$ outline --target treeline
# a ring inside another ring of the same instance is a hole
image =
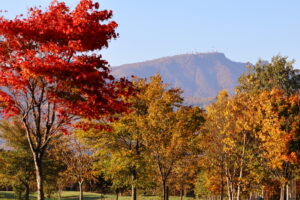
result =
[[[80,199],[83,199],[82,186],[88,183],[91,190],[100,190],[105,184],[110,188],[105,192],[122,193],[131,192],[133,200],[139,195],[160,195],[165,200],[171,195],[177,195],[182,198],[186,194],[205,199],[227,199],[231,200],[260,198],[286,200],[291,198],[290,182],[298,177],[300,144],[299,137],[300,126],[299,97],[300,77],[298,71],[293,68],[293,62],[288,62],[286,57],[276,56],[268,64],[259,62],[254,66],[249,66],[247,72],[240,77],[239,84],[234,95],[221,91],[215,101],[204,109],[194,106],[186,106],[180,89],[169,87],[158,74],[148,80],[136,78],[132,80],[133,95],[123,99],[129,107],[126,113],[113,115],[109,120],[93,120],[88,127],[73,130],[72,135],[59,134],[48,145],[43,162],[44,191],[49,195],[77,183],[81,192]],[[1,122],[1,136],[6,142],[7,149],[1,151],[0,181],[4,186],[11,185],[19,195],[23,192],[27,199],[30,190],[36,187],[32,153],[26,137],[26,131],[17,117],[12,120]],[[100,181],[106,183],[98,187]]]

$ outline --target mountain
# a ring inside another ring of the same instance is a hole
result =
[[[165,83],[169,83],[173,87],[178,87],[183,89],[184,93],[183,95],[187,104],[195,104],[201,105],[209,103],[215,98],[219,91],[225,89],[232,93],[238,81],[238,77],[244,72],[245,72],[247,63],[237,62],[232,61],[226,57],[223,53],[199,53],[197,54],[186,54],[160,58],[158,59],[136,63],[123,65],[112,68],[112,74],[117,77],[130,77],[133,75],[143,78],[148,78],[156,73],[161,74]]]

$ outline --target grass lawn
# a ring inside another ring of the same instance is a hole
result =
[[[115,200],[115,195],[104,195],[96,193],[84,192],[84,200]],[[75,191],[64,191],[62,194],[62,199],[65,200],[78,200],[79,198],[79,192]],[[13,192],[0,191],[0,200],[9,200],[16,199],[16,198]],[[161,199],[157,196],[138,196],[138,200],[159,200]],[[120,196],[119,194],[119,200],[129,200],[132,198],[129,196]],[[30,199],[35,200],[36,198],[36,194],[32,193],[30,196]],[[58,199],[55,194],[51,199],[49,199],[45,198],[48,200],[56,200]],[[170,200],[178,200],[181,198],[177,197],[170,197]],[[191,200],[194,198],[184,198],[184,200]]]

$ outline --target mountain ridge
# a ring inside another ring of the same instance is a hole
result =
[[[143,78],[148,78],[156,73],[160,73],[163,78],[164,82],[169,84],[173,87],[178,87],[184,90],[183,96],[185,97],[187,104],[208,104],[213,99],[214,99],[219,91],[225,89],[232,93],[233,93],[234,89],[238,82],[238,77],[246,71],[246,65],[250,63],[242,62],[236,62],[227,58],[224,53],[216,52],[212,52],[208,53],[184,54],[169,56],[146,61],[129,64],[120,65],[112,68],[112,74],[117,77],[125,77],[129,78],[133,75]]]

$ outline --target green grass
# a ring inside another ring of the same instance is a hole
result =
[[[115,200],[115,195],[104,195],[97,193],[84,192],[84,200]],[[78,200],[79,198],[79,192],[75,191],[64,191],[62,194],[62,200]],[[0,200],[11,200],[16,199],[15,194],[12,192],[0,191]],[[138,200],[159,200],[161,199],[157,196],[138,196]],[[120,196],[119,194],[119,200],[129,200],[132,198],[129,196]],[[31,200],[35,200],[36,199],[36,195],[37,194],[33,193],[29,196]],[[50,199],[45,198],[48,200],[56,200],[58,199],[56,194]],[[171,195],[170,200],[178,200],[181,198],[177,197],[172,197]],[[184,198],[184,200],[191,200],[194,198]]]

